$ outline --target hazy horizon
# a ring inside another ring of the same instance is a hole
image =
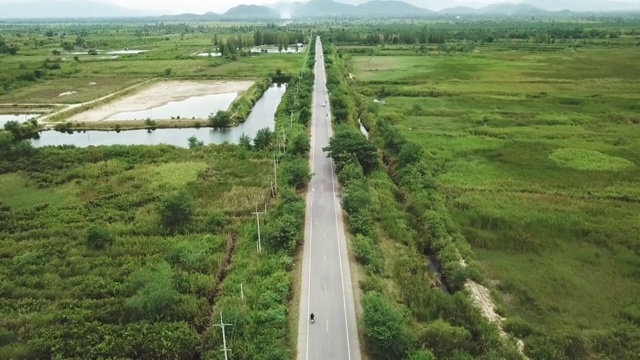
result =
[[[192,13],[200,14],[211,11],[221,13],[240,4],[269,5],[281,2],[292,2],[296,0],[233,0],[206,2],[199,0],[183,0],[179,1],[171,0],[138,0],[134,2],[127,0],[87,0],[87,2],[96,2],[111,3],[127,9],[138,10],[144,10],[168,12],[169,14]],[[523,2],[530,3],[537,2],[550,3],[550,0],[402,0],[408,3],[428,9],[437,11],[449,7],[459,6],[480,7],[496,3],[519,3]],[[13,3],[27,3],[33,0],[0,0],[0,6]],[[357,5],[370,0],[333,0],[339,2]],[[616,3],[640,4],[640,0],[622,0],[612,2]],[[590,3],[595,0],[577,1],[562,1],[562,3],[572,2],[578,5],[582,5],[586,2]],[[81,0],[58,0],[61,1],[83,1]],[[309,0],[302,0],[303,3]]]

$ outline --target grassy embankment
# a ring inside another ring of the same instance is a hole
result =
[[[367,124],[374,132],[378,129],[373,120],[380,118],[393,125],[404,137],[424,149],[423,160],[434,176],[437,193],[444,198],[454,227],[460,230],[472,248],[487,284],[492,287],[503,314],[508,317],[507,328],[524,337],[527,344],[525,352],[532,357],[575,358],[597,354],[610,358],[625,358],[637,351],[638,313],[640,257],[636,227],[640,193],[634,183],[639,174],[638,130],[639,56],[628,49],[601,48],[595,47],[544,52],[497,52],[489,46],[472,55],[418,57],[414,56],[354,57],[351,63],[361,93],[371,98],[384,97],[385,105],[369,107],[375,114]],[[612,340],[624,345],[611,347]]]

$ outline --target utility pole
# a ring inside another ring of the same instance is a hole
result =
[[[290,127],[292,127],[293,116],[294,110],[292,109],[289,111],[291,112],[290,123]],[[294,103],[295,101],[295,96],[294,98]]]
[[[283,139],[283,148],[285,154],[286,152],[286,136],[285,131],[286,130],[282,129]]]
[[[224,326],[230,326],[233,324],[227,324],[223,323],[222,318],[222,313],[220,313],[221,323],[219,324],[213,324],[216,326],[220,326],[222,330],[223,340],[223,350],[225,354],[225,360],[228,360],[228,356],[227,352],[231,350],[226,348],[226,338]]]
[[[274,189],[277,190],[277,171],[278,161],[277,157],[274,156]]]
[[[243,301],[244,301],[243,286],[242,282],[240,285],[241,299]]]
[[[261,251],[261,237],[260,228],[259,223],[260,225],[259,219],[259,215],[264,213],[256,211],[251,214],[256,215],[257,220],[258,234],[257,252],[260,253]]]

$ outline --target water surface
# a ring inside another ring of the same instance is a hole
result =
[[[111,131],[95,131],[77,132],[70,134],[53,131],[45,131],[40,133],[40,138],[32,141],[34,147],[69,145],[74,145],[78,147],[83,147],[105,145],[153,145],[166,144],[187,148],[188,144],[188,138],[194,136],[206,144],[238,143],[240,137],[244,134],[252,138],[257,134],[258,130],[267,127],[274,131],[275,125],[275,112],[286,90],[285,86],[272,85],[255,105],[248,119],[243,123],[236,127],[221,129],[203,128],[197,129],[193,128],[175,129],[158,129],[154,131],[140,130],[123,131],[119,132]]]
[[[115,121],[152,119],[163,120],[180,117],[186,119],[207,119],[210,114],[215,113],[219,110],[227,110],[238,94],[235,92],[212,95],[195,96],[184,100],[176,101],[172,101],[164,105],[145,110],[117,113],[105,119],[106,120]]]

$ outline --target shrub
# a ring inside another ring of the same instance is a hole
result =
[[[87,231],[86,241],[89,248],[96,250],[100,250],[104,249],[108,246],[112,245],[115,241],[112,235],[104,228],[96,225],[91,225]]]
[[[306,133],[299,131],[292,137],[290,147],[292,153],[300,155],[304,155],[308,153],[310,149],[310,141]]]
[[[519,317],[515,316],[507,319],[503,322],[503,328],[506,332],[510,333],[519,338],[525,338],[533,333],[533,329],[531,325],[523,319]]]
[[[395,309],[389,301],[376,292],[372,292],[364,296],[362,301],[363,309],[363,329],[366,336],[373,355],[377,358],[405,358],[405,353],[410,343],[405,323],[405,314]]]
[[[254,145],[256,149],[261,150],[269,148],[272,142],[274,137],[274,133],[268,128],[263,128],[258,131],[254,140]]]
[[[211,114],[209,117],[209,120],[211,124],[211,126],[218,128],[227,127],[231,124],[231,113],[227,111],[225,111],[219,110],[215,115]]]
[[[377,246],[371,238],[360,234],[356,234],[352,239],[352,246],[356,259],[364,265],[370,267],[374,272],[379,273],[382,268],[382,259],[379,252]]]
[[[178,229],[184,227],[190,223],[195,210],[195,206],[192,196],[185,191],[181,191],[171,194],[162,201],[160,211],[160,218],[163,226],[168,229]]]
[[[299,190],[304,188],[308,183],[311,177],[308,160],[307,162],[306,159],[299,158],[296,158],[285,161],[281,167],[281,171],[283,175],[284,181],[290,186],[292,186]]]

